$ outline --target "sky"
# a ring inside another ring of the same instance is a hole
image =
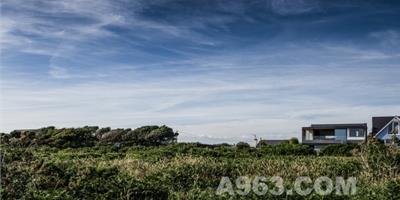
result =
[[[317,123],[370,123],[371,117],[400,114],[400,1],[359,0],[337,0],[333,1],[303,0],[139,0],[58,0],[1,0],[0,35],[1,60],[0,89],[0,132],[8,132],[15,129],[38,128],[53,125],[57,127],[76,127],[88,125],[117,128],[133,128],[145,125],[169,125],[180,133],[179,140],[209,143],[252,141],[254,135],[266,139],[282,139],[301,136],[301,127]]]

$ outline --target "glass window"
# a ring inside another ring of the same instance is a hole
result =
[[[337,140],[341,140],[345,141],[346,140],[347,130],[348,129],[335,129],[335,139]]]
[[[313,134],[310,130],[306,130],[306,140],[313,140]]]
[[[393,123],[391,123],[388,127],[388,133],[391,134],[392,134],[393,130]]]
[[[395,121],[394,123],[393,121],[393,129],[398,135],[399,133],[399,122]]]
[[[365,131],[362,129],[350,129],[349,137],[365,137]]]

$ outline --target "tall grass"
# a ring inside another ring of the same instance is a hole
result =
[[[215,191],[223,176],[229,176],[232,180],[239,176],[280,176],[288,182],[293,182],[298,176],[308,176],[314,179],[321,176],[334,177],[338,176],[349,177],[357,177],[359,191],[357,195],[348,197],[328,196],[323,197],[314,194],[306,197],[292,196],[281,196],[272,198],[293,199],[384,199],[395,196],[395,192],[399,186],[399,178],[395,167],[400,166],[396,162],[397,156],[391,160],[391,168],[379,169],[378,163],[386,167],[386,163],[381,157],[377,158],[373,157],[371,152],[364,152],[363,156],[343,157],[308,155],[271,155],[262,150],[248,149],[239,150],[232,147],[221,147],[213,148],[188,145],[172,145],[161,147],[130,147],[117,150],[112,147],[100,147],[69,149],[58,149],[45,147],[35,148],[19,148],[3,146],[1,171],[2,185],[1,191],[2,199],[166,199],[255,199],[262,198],[252,193],[245,197],[237,196],[216,196]],[[385,151],[383,159],[388,159],[395,154]]]

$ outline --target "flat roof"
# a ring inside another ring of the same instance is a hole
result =
[[[343,128],[367,128],[367,123],[355,123],[351,124],[313,124],[309,127],[303,127],[306,128],[313,128],[326,129]]]

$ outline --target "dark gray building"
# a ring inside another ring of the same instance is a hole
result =
[[[374,136],[384,128],[387,124],[393,120],[396,116],[382,116],[378,117],[372,117],[372,133]]]
[[[356,143],[360,143],[366,140],[368,127],[366,123],[359,123],[355,124],[314,124],[309,127],[302,127],[302,143],[307,144],[314,147],[314,149],[318,150],[330,144],[339,144]]]
[[[386,144],[393,144],[393,138],[394,136],[398,138],[400,141],[400,118],[397,116],[392,116],[388,117],[373,117],[372,120],[373,125],[372,132],[373,136],[378,139],[382,141]]]

